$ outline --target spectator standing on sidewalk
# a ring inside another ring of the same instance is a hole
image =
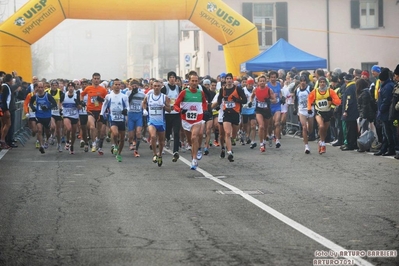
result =
[[[395,83],[395,85],[393,93],[393,97],[391,105],[390,114],[391,120],[395,120],[397,122],[399,119],[399,64],[398,64],[395,69],[393,75],[393,79]],[[396,136],[398,136],[399,134],[399,126],[397,126],[396,129]],[[399,159],[399,154],[398,152],[394,158],[396,159]],[[396,150],[398,150],[398,147],[396,147]],[[397,143],[396,143],[397,145],[399,144]]]
[[[6,74],[4,78],[3,77],[3,82],[1,86],[1,90],[0,92],[1,96],[0,111],[2,114],[1,119],[0,144],[0,148],[3,149],[8,149],[12,148],[6,143],[6,136],[11,126],[11,113],[10,108],[11,110],[12,93],[11,88],[12,82],[12,78],[13,78],[11,74]]]
[[[345,76],[346,88],[344,93],[342,96],[342,119],[346,124],[346,131],[343,133],[346,135],[347,143],[341,150],[345,151],[357,149],[357,140],[358,136],[357,121],[359,114],[357,103],[356,92],[356,87],[353,74],[348,74]]]
[[[9,111],[10,111],[11,124],[6,137],[5,139],[7,144],[12,148],[16,148],[18,147],[15,142],[13,136],[14,138],[14,135],[15,113],[17,108],[16,105],[16,98],[17,94],[21,91],[21,87],[22,83],[20,77],[18,77],[17,72],[13,70],[12,74],[11,93],[10,103],[10,107]]]
[[[381,120],[382,124],[383,139],[382,144],[380,151],[373,154],[377,156],[381,155],[384,156],[389,156],[396,155],[395,150],[395,128],[393,124],[393,121],[389,119],[389,111],[393,96],[394,83],[390,77],[390,70],[387,68],[382,68],[380,73],[379,78],[381,82],[381,87],[378,94],[378,101],[377,103],[378,107],[377,120]]]

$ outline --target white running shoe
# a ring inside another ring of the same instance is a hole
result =
[[[197,154],[197,160],[201,160],[203,155],[202,150],[203,149],[199,148]]]
[[[195,159],[193,159],[190,167],[191,170],[196,170],[198,165],[198,161]]]

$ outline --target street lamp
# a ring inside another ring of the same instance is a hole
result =
[[[211,53],[209,50],[207,53],[208,67],[208,74],[210,77],[210,63]]]

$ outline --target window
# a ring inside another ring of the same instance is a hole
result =
[[[378,5],[377,0],[368,0],[370,1],[360,2],[360,28],[364,29],[373,28],[378,28]]]
[[[383,0],[351,0],[351,28],[370,29],[375,29],[379,27],[384,27],[383,18]]]
[[[368,70],[370,73],[371,71],[372,66],[377,65],[378,65],[378,62],[362,62],[361,65],[361,69],[364,70]]]
[[[256,26],[258,30],[258,39],[260,48],[267,48],[271,46],[275,41],[275,29],[276,27],[272,24],[275,22],[274,17],[274,5],[266,3],[254,3],[253,9],[254,11],[253,18],[253,22]]]
[[[242,13],[245,18],[254,23],[257,28],[258,32],[258,37],[259,45],[260,49],[266,49],[275,43],[278,39],[282,38],[288,41],[288,7],[287,2],[278,2],[274,3],[242,3]]]

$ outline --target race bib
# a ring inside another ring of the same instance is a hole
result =
[[[234,108],[236,106],[235,103],[235,102],[228,101],[226,102],[225,103],[226,108]]]
[[[75,109],[64,109],[65,116],[66,115],[68,115],[73,116],[77,114],[77,110]]]
[[[97,100],[97,96],[94,96],[90,97],[90,99],[91,103],[95,105],[95,106],[99,106],[99,102]]]
[[[186,120],[194,121],[197,120],[197,112],[195,111],[187,111],[186,114]]]
[[[120,111],[114,111],[112,112],[113,120],[117,121],[118,120],[123,120],[124,118],[124,117]]]
[[[325,99],[317,101],[317,105],[321,108],[326,107],[328,107],[328,101]]]
[[[134,112],[140,112],[141,110],[141,106],[140,105],[136,105],[132,104],[131,106],[130,104],[130,110]]]
[[[268,107],[267,102],[258,102],[257,105],[259,108],[267,108]]]
[[[149,109],[149,114],[152,116],[158,115],[162,115],[163,113],[163,107],[153,107]]]

